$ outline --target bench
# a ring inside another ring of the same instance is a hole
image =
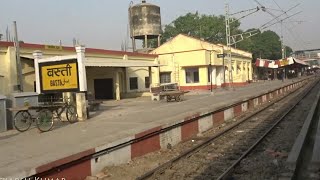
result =
[[[161,87],[151,87],[150,89],[151,95],[152,93],[151,99],[154,101],[159,101],[161,98],[161,92],[163,92],[163,88]]]
[[[95,100],[95,98],[91,95],[88,94],[88,102],[89,110],[91,111],[95,111],[100,109],[100,104],[101,104],[104,102],[100,100]]]
[[[172,100],[178,101],[177,102],[182,100],[182,96],[186,93],[190,92],[188,91],[181,91],[176,88],[167,88],[164,86],[160,86],[158,87],[152,87],[151,86],[150,91],[152,94],[152,100],[154,101],[158,101],[162,99],[162,97],[166,97],[167,101],[168,102]]]
[[[102,102],[104,101],[94,100],[88,100],[89,110],[92,111],[96,111],[100,109],[100,104],[104,103]]]

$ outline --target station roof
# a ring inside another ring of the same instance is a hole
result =
[[[102,49],[90,48],[86,48],[86,53],[99,54],[114,55],[118,56],[122,56],[126,55],[128,56],[139,57],[154,58],[158,57],[158,55],[152,54],[148,54],[132,52],[121,51],[111,50]],[[24,43],[20,43],[20,47],[23,48],[25,48],[37,50],[55,50],[70,51],[75,52],[75,47],[67,46],[55,46],[40,44]],[[0,41],[0,47],[12,47],[14,46],[14,42]]]
[[[86,60],[84,62],[85,66],[90,67],[159,67],[160,65],[155,63],[151,61],[150,62],[134,60],[125,60],[100,58],[86,58]]]

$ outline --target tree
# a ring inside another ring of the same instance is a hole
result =
[[[262,32],[258,30],[258,34],[237,44],[237,48],[247,51],[252,52],[253,54],[253,59],[260,58],[270,59],[273,60],[280,59],[282,58],[281,47],[281,41],[279,36],[274,32],[270,30]],[[291,47],[287,47],[287,55],[289,55],[292,51]],[[255,29],[251,29],[247,31],[251,31]]]
[[[185,15],[179,17],[173,21],[169,24],[165,26],[164,31],[162,35],[161,44],[169,40],[177,35],[181,33],[189,35],[193,37],[199,38],[209,42],[217,44],[217,43],[226,44],[225,16],[221,15],[220,16],[210,15],[201,15],[197,12],[195,13],[188,13]],[[243,50],[248,51],[253,53],[253,60],[259,57],[269,59],[281,59],[281,44],[280,37],[274,32],[269,30],[262,32],[257,29],[248,29],[246,32],[257,30],[258,34],[249,38],[247,38],[240,42],[236,44],[236,47]],[[243,33],[243,30],[240,29],[240,22],[234,19],[231,19],[231,35]],[[157,45],[156,41],[150,41],[149,47],[156,47]],[[292,51],[291,47],[286,47],[288,56]]]
[[[189,35],[193,37],[199,38],[209,42],[216,43],[221,43],[225,44],[226,42],[225,21],[225,17],[221,15],[220,16],[210,15],[201,15],[197,13],[188,13],[185,15],[179,17],[171,23],[167,25],[165,25],[164,32],[162,35],[161,44],[169,40],[177,35],[181,33]],[[235,20],[231,24],[232,33],[237,34],[243,32],[239,29],[240,25],[240,22]],[[147,46],[156,47],[156,41],[150,41],[150,44]]]

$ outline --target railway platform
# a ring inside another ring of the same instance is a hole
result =
[[[165,147],[169,142],[173,145],[185,140],[192,136],[202,132],[215,125],[233,117],[260,103],[267,101],[277,95],[296,88],[306,82],[309,77],[302,77],[295,79],[290,79],[283,82],[278,80],[252,83],[243,87],[237,87],[233,90],[218,89],[212,94],[208,91],[191,92],[185,96],[184,101],[180,102],[151,101],[149,97],[126,99],[119,101],[107,101],[102,104],[100,110],[90,114],[91,118],[87,121],[73,124],[61,123],[50,132],[40,133],[35,128],[23,133],[13,130],[0,134],[1,153],[0,172],[0,178],[23,178],[38,175],[42,177],[50,177],[76,179],[82,179],[98,172],[107,165],[113,165],[125,163],[132,159]]]

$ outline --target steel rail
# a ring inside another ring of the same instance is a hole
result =
[[[282,121],[283,121],[288,114],[303,100],[314,87],[318,84],[319,80],[318,80],[310,87],[305,91],[304,92],[296,103],[289,108],[287,110],[273,125],[256,141],[252,146],[250,146],[248,150],[243,153],[239,159],[235,162],[223,173],[218,177],[218,180],[221,180],[226,178],[230,173],[244,158],[248,156],[255,147],[262,142],[267,135]]]
[[[194,118],[190,120],[178,123],[174,125],[148,134],[142,137],[136,138],[126,142],[117,145],[112,147],[107,148],[92,154],[86,155],[80,158],[51,168],[27,177],[24,179],[28,179],[33,180],[38,179],[38,177],[41,177],[56,173],[82,163],[89,160],[98,158],[106,154],[110,154],[112,152],[127,146],[144,140],[157,135],[168,131],[175,128],[194,121],[198,119],[209,115],[209,114],[222,111],[231,107],[234,107],[240,104],[241,104],[242,101],[238,101],[240,102],[236,102],[231,105],[221,108],[218,109],[213,112],[208,113]],[[262,95],[263,94],[267,94],[270,92],[268,91],[253,97],[246,99],[248,101],[256,98]],[[313,78],[307,78],[296,82],[302,82],[308,81]],[[279,88],[271,90],[274,91],[278,90],[281,88]]]
[[[243,118],[242,118],[237,122],[229,127],[228,127],[222,131],[214,135],[210,138],[204,142],[184,152],[178,156],[159,166],[147,172],[141,176],[135,179],[140,180],[146,179],[150,177],[157,172],[160,172],[170,167],[181,159],[189,156],[196,152],[202,148],[210,144],[211,144],[212,141],[223,135],[233,129],[237,127],[244,122],[258,114],[263,111],[267,109],[280,101],[284,99],[288,96],[294,93],[294,91],[292,91],[280,98],[266,106],[254,112]],[[304,86],[301,86],[297,89],[300,89]]]

